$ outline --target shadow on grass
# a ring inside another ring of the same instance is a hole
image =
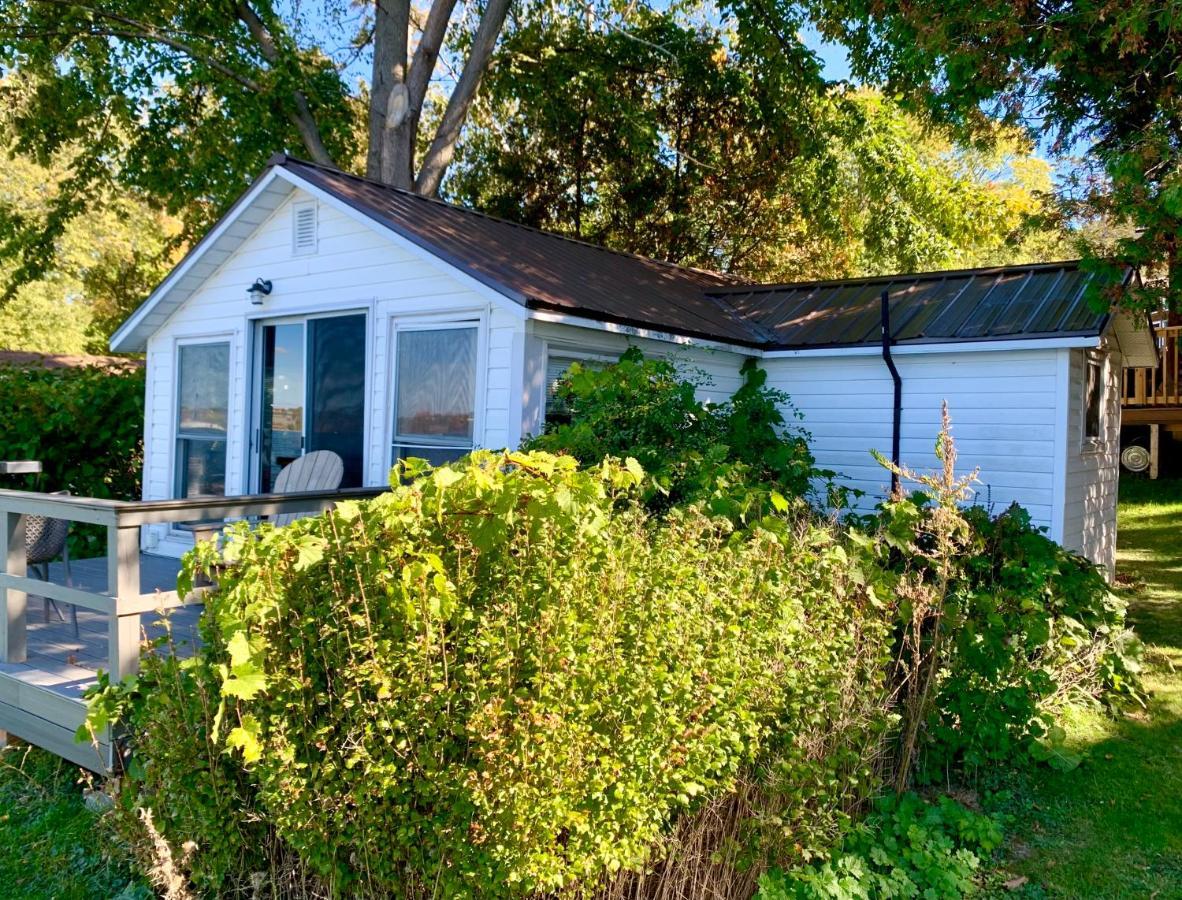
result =
[[[1072,748],[1086,756],[1080,767],[1067,773],[1036,769],[1014,779],[1012,812],[1020,819],[1003,865],[1008,872],[1030,878],[1024,895],[1072,898],[1182,898],[1182,688],[1179,684],[1182,653],[1157,650],[1150,653],[1147,681],[1153,696],[1147,710],[1113,719],[1098,711],[1076,711],[1067,722]]]
[[[1134,480],[1121,483],[1118,537],[1118,577],[1129,600],[1129,621],[1146,645],[1145,684],[1151,695],[1147,708],[1115,718],[1096,710],[1072,710],[1065,720],[1071,748],[1086,755],[1082,765],[1069,773],[1038,769],[1016,776],[1009,786],[1014,793],[1008,809],[1017,818],[1003,865],[1006,875],[1024,876],[1029,880],[1016,895],[1025,897],[1182,899],[1182,478],[1156,481]]]

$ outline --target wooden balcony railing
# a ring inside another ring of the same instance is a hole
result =
[[[77,697],[79,684],[29,662],[28,594],[94,611],[106,619],[107,669],[113,681],[138,671],[142,617],[157,610],[175,609],[200,597],[179,597],[173,585],[150,585],[147,593],[141,580],[140,526],[153,524],[208,522],[212,520],[270,517],[282,513],[313,513],[329,508],[342,499],[373,497],[382,490],[364,489],[130,502],[0,489],[0,740],[8,731],[96,771],[110,765],[110,736],[98,736],[98,748],[84,748],[74,743],[73,734],[85,712]],[[26,544],[26,522],[31,515],[104,526],[107,533],[106,590],[86,589],[29,577]]]
[[[1182,407],[1182,332],[1182,326],[1158,326],[1155,331],[1159,352],[1159,364],[1155,367],[1129,367],[1124,369],[1122,389],[1122,407]]]

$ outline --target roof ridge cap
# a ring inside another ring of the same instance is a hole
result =
[[[782,282],[748,283],[715,290],[731,293],[746,291],[753,293],[762,293],[824,287],[907,280],[912,281],[939,280],[954,277],[975,277],[989,274],[1067,268],[1080,268],[1083,258],[1054,261],[927,271],[911,273],[893,273],[845,278],[818,279]]]

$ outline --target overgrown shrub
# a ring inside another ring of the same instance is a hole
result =
[[[653,478],[645,494],[649,506],[658,509],[704,500],[717,511],[739,520],[767,508],[769,493],[774,490],[788,497],[805,497],[834,473],[818,470],[808,446],[808,435],[798,426],[787,423],[783,411],[792,409],[788,394],[766,387],[766,372],[750,360],[742,367],[743,384],[731,399],[722,403],[704,403],[697,398],[697,389],[707,383],[703,374],[679,369],[673,361],[662,357],[645,358],[638,348],[629,348],[615,364],[597,370],[574,364],[556,389],[570,412],[569,421],[548,425],[546,431],[529,442],[526,447],[571,455],[587,466],[596,464],[606,456],[635,458]]]
[[[832,857],[821,863],[768,872],[760,881],[758,900],[823,900],[827,898],[873,898],[879,900],[922,897],[931,900],[957,900],[976,891],[976,878],[982,863],[1001,845],[1002,829],[994,818],[972,811],[946,796],[929,803],[913,793],[879,799],[872,814],[852,828]]]
[[[895,678],[905,721],[896,785],[904,785],[915,761],[922,761],[922,778],[937,779],[992,763],[1042,759],[1060,766],[1071,762],[1060,747],[1062,731],[1054,726],[1056,708],[1064,699],[1138,697],[1136,643],[1124,625],[1125,603],[1112,592],[1101,569],[1049,539],[1016,504],[996,517],[980,506],[961,507],[966,487],[976,476],[958,477],[954,473],[955,452],[946,411],[937,452],[945,467],[942,473],[922,476],[904,469],[899,473],[922,487],[912,495],[902,492],[881,505],[878,514],[862,521],[863,534],[854,536],[872,560],[880,589],[899,599],[898,661]]]
[[[7,479],[7,487],[42,491],[67,490],[75,494],[100,498],[137,499],[141,496],[142,444],[144,412],[144,371],[134,365],[116,369],[96,366],[48,369],[0,365],[0,459],[37,459],[43,463],[42,475]],[[105,537],[97,529],[74,525],[71,534],[74,555],[92,555],[105,549]]]
[[[403,464],[391,493],[285,527],[234,528],[216,591],[206,597],[205,645],[194,662],[155,661],[134,688],[135,776],[161,830],[176,844],[196,839],[196,878],[210,888],[252,860],[235,842],[260,838],[250,818],[263,818],[336,892],[496,896],[565,889],[643,865],[678,815],[730,790],[743,771],[764,771],[778,790],[774,827],[799,846],[826,846],[841,810],[870,789],[875,745],[886,725],[880,692],[889,618],[857,582],[844,549],[828,529],[775,517],[747,534],[736,534],[728,520],[689,507],[652,521],[636,501],[644,476],[635,461],[580,469],[571,457],[479,452],[454,465],[429,471],[420,460]],[[202,548],[195,565],[214,566],[213,550]]]

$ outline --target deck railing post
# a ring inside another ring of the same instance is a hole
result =
[[[121,601],[137,599],[141,593],[139,527],[115,524],[108,527],[108,593],[114,598],[108,627],[109,655],[109,674],[113,683],[138,671],[140,648],[141,615],[121,615]]]
[[[0,587],[0,604],[3,608],[3,614],[0,618],[0,662],[21,663],[26,662],[27,648],[27,592]],[[27,575],[26,519],[23,514],[4,511],[0,513],[0,547],[3,551],[4,573],[22,577]]]

